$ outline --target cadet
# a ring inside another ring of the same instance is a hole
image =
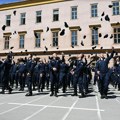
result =
[[[77,82],[79,85],[79,90],[83,98],[84,96],[85,98],[85,93],[84,88],[85,90],[84,86],[85,88],[84,84],[83,73],[83,69],[84,67],[87,63],[83,61],[84,55],[82,54],[78,56],[78,61],[77,59],[75,67],[73,71],[74,78],[73,79],[74,93],[72,96],[77,96]]]
[[[112,52],[111,55],[106,58],[105,58],[103,54],[101,54],[100,58],[97,62],[96,65],[96,69],[97,73],[99,76],[99,83],[98,81],[99,88],[98,86],[101,95],[101,99],[106,98],[107,100],[108,96],[107,98],[108,84],[108,79],[106,79],[108,74],[107,75],[109,68],[108,70],[108,65],[111,58],[113,57],[114,53],[114,48],[112,48]]]
[[[49,88],[49,80],[50,78],[49,71],[50,73],[49,68],[49,62],[45,62],[45,79],[47,91]]]
[[[120,61],[118,57],[116,60],[115,67],[115,71],[117,79],[116,81],[118,85],[118,89],[120,92]]]
[[[5,90],[5,89],[9,90],[9,92],[11,95],[12,89],[9,85],[10,80],[9,82],[10,78],[9,77],[9,72],[11,68],[12,60],[12,56],[11,56],[8,54],[7,58],[2,65],[2,68],[4,69],[3,80],[2,86],[3,84],[2,89],[2,94],[4,94]]]
[[[24,60],[22,59],[20,59],[20,62],[18,68],[18,75],[20,87],[19,91],[24,91],[25,83],[26,69],[26,65]]]
[[[62,86],[63,86],[63,93],[67,92],[66,91],[67,83],[67,77],[68,67],[66,63],[65,64],[65,60],[64,58],[60,64],[59,71],[59,85]]]
[[[42,93],[45,85],[45,64],[44,64],[42,59],[40,59],[39,62],[39,75],[38,88],[38,92],[40,92],[40,88]]]
[[[26,81],[27,81],[28,93],[27,92],[26,96],[32,96],[32,92],[33,78],[33,71],[36,64],[32,59],[32,57],[31,57],[28,62],[29,62],[29,68],[28,66],[29,70],[27,70]]]
[[[31,71],[30,69],[27,73],[26,78],[28,90],[28,94],[27,92],[26,96],[32,96],[32,80]]]
[[[36,64],[33,71],[33,88],[35,91],[35,88],[39,81],[39,59],[36,59]],[[37,87],[38,87],[38,86],[37,85]]]
[[[58,89],[59,77],[58,79],[59,67],[59,62],[58,62],[56,53],[55,53],[52,55],[53,59],[51,59],[49,64],[50,74],[51,88],[51,92],[50,96],[56,95],[54,96],[59,97],[57,95]]]
[[[10,73],[11,80],[12,84],[11,82],[13,88],[14,85],[14,80],[16,83],[16,89],[18,86],[17,73],[18,67],[16,63],[14,61],[11,68],[11,75]]]

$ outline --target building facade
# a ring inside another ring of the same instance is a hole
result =
[[[109,51],[107,52],[111,52],[111,47],[113,46],[117,52],[120,52],[120,1],[118,0],[61,0],[29,0],[25,1],[0,5],[0,18],[1,16],[0,23],[0,56],[4,57],[7,53],[11,51],[10,47],[14,47],[12,50],[16,57],[17,56],[26,55],[26,52],[32,54],[45,56],[46,55],[50,55],[55,52],[59,54],[63,51],[66,55],[84,53],[88,54],[99,53]]]

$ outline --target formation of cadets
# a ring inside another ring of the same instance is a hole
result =
[[[101,97],[101,99],[105,98],[107,99],[108,88],[109,84],[111,84],[120,91],[120,57],[116,59],[115,63],[114,63],[113,67],[109,68],[108,67],[109,61],[114,57],[115,53],[114,48],[112,48],[112,50],[111,55],[107,54],[107,58],[102,54],[100,55],[98,61],[97,59],[95,68],[91,67],[91,63],[95,60],[88,61],[85,55],[81,54],[76,57],[78,59],[70,59],[66,62],[64,54],[60,55],[63,57],[59,58],[56,54],[55,52],[51,57],[50,56],[48,61],[44,60],[40,58],[35,58],[33,59],[32,55],[24,59],[22,58],[17,60],[17,62],[15,63],[11,54],[8,54],[6,59],[2,61],[1,59],[0,62],[0,81],[2,90],[0,94],[4,94],[7,89],[11,95],[14,86],[17,89],[19,89],[19,91],[23,91],[26,86],[28,87],[28,92],[25,96],[32,96],[34,90],[38,90],[38,92],[44,92],[44,89],[50,90],[50,96],[54,96],[58,97],[59,90],[60,88],[64,94],[67,90],[72,87],[73,88],[73,92],[72,96],[77,96],[79,92],[80,93],[79,97],[86,97],[89,92],[89,85],[92,84],[91,80],[94,79],[94,81],[93,85],[98,85],[98,89],[100,93]],[[92,74],[94,71],[94,75]]]

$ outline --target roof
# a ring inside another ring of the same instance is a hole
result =
[[[0,11],[2,11],[6,10],[19,8],[26,7],[35,6],[45,4],[55,3],[59,2],[70,1],[68,0],[28,0],[24,1],[16,2],[5,4],[1,4],[0,7]]]

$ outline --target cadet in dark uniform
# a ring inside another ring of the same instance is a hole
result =
[[[24,91],[25,84],[26,70],[26,65],[24,60],[22,59],[20,59],[20,62],[18,68],[18,76],[20,87],[19,91]]]
[[[27,92],[26,96],[32,96],[32,92],[33,78],[33,74],[34,68],[36,64],[32,59],[32,56],[30,56],[27,61],[27,72],[26,79],[28,90],[28,94]]]
[[[49,71],[50,73],[49,66],[49,62],[45,62],[45,79],[47,91],[49,88],[49,82],[50,76]]]
[[[52,59],[51,59],[49,64],[50,74],[51,88],[51,92],[50,96],[51,96],[55,95],[57,98],[58,86],[59,80],[58,76],[59,72],[59,63],[57,59],[56,60],[57,56],[55,52],[52,57],[54,58]]]
[[[105,78],[107,78],[107,74],[109,69],[108,70],[108,65],[111,58],[113,57],[114,53],[114,48],[111,49],[113,49],[111,55],[106,58],[105,58],[103,54],[101,54],[100,59],[97,61],[96,65],[96,69],[97,73],[99,76],[99,84],[98,82],[99,88],[98,86],[101,95],[101,99],[106,98],[107,99],[108,84],[109,83],[108,79]]]
[[[92,75],[91,70],[91,69],[89,65],[85,65],[83,69],[83,76],[84,86],[85,94],[86,96],[89,91],[88,88],[92,77],[91,73]]]
[[[12,56],[8,54],[7,58],[2,65],[2,67],[4,70],[3,78],[2,89],[2,94],[4,94],[5,90],[5,89],[9,90],[10,95],[12,91],[12,89],[9,85],[9,81],[10,83],[9,79],[10,81],[9,74],[11,68],[12,62]]]
[[[39,81],[39,59],[36,59],[36,64],[33,71],[33,87],[34,91],[36,86],[39,87],[37,85]]]
[[[82,54],[78,56],[78,60],[76,62],[75,68],[73,68],[73,72],[74,78],[73,79],[74,93],[72,96],[77,96],[77,82],[79,85],[79,90],[83,98],[84,96],[85,98],[85,93],[84,88],[85,90],[84,82],[85,82],[83,78],[83,69],[84,67],[87,63],[83,61],[84,55]]]
[[[40,92],[40,88],[42,93],[45,85],[45,64],[44,64],[42,59],[40,59],[39,62],[39,75],[38,88],[38,92]]]
[[[59,69],[59,85],[63,87],[63,93],[67,92],[66,91],[67,83],[67,78],[68,66],[65,62],[65,59],[63,59],[60,64]]]
[[[32,81],[31,70],[27,72],[26,78],[28,90],[28,93],[24,96],[32,96]]]
[[[120,62],[119,58],[116,59],[115,68],[116,79],[116,83],[118,84],[118,91],[120,91]]]
[[[16,85],[16,89],[18,86],[18,77],[17,76],[18,66],[14,61],[11,68],[11,75],[10,73],[11,80],[12,84],[11,82],[12,86],[13,88],[14,86],[14,82]]]
[[[3,63],[0,59],[0,86],[2,86],[2,83],[4,70],[2,67],[3,65]]]

